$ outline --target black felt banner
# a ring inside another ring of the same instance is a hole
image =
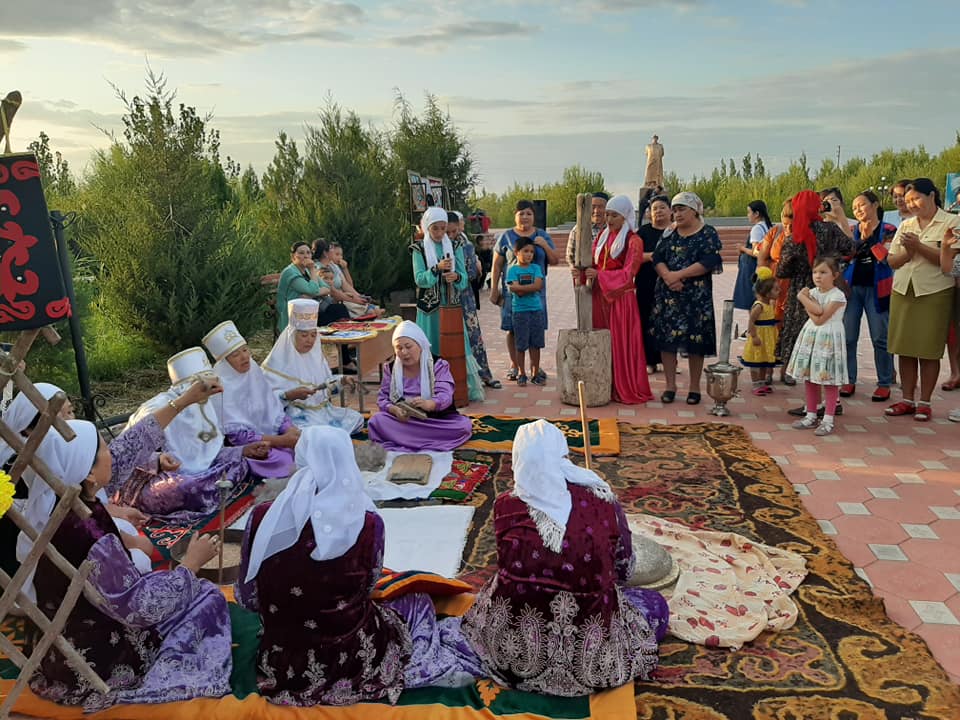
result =
[[[31,329],[47,325],[69,316],[71,312],[70,304],[65,292],[48,210],[43,191],[36,157],[31,153],[0,156],[0,331]]]

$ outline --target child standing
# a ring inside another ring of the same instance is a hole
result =
[[[817,426],[817,409],[820,399],[820,385],[824,388],[825,414],[815,434],[821,437],[830,434],[834,428],[834,418],[840,386],[848,382],[843,314],[847,296],[835,285],[839,272],[839,261],[833,257],[818,257],[813,264],[812,275],[815,289],[803,288],[796,297],[810,316],[798,337],[787,370],[792,377],[805,380],[806,396],[806,416],[794,423],[793,428],[808,429]]]
[[[531,374],[534,384],[543,384],[544,380],[540,372],[540,350],[545,346],[545,315],[540,293],[544,280],[543,272],[539,265],[534,263],[535,245],[532,238],[518,236],[514,250],[516,262],[507,269],[507,287],[511,294],[513,331],[517,356],[518,369],[517,384],[523,386],[527,384],[527,376],[525,372],[525,356],[528,349],[530,353]]]
[[[774,277],[771,269],[766,267],[758,267],[753,288],[755,299],[750,311],[747,333],[747,342],[740,360],[743,366],[750,368],[754,396],[764,396],[772,392],[772,377],[773,369],[776,365],[776,347],[778,332],[775,303],[780,293],[780,285]]]

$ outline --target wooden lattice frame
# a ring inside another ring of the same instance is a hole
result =
[[[19,455],[10,472],[14,484],[29,466],[59,496],[49,521],[38,535],[24,517],[14,506],[5,513],[33,542],[33,547],[13,577],[0,570],[0,584],[4,589],[0,602],[0,618],[5,618],[15,602],[43,634],[28,658],[4,634],[0,633],[0,650],[20,668],[19,678],[0,706],[0,720],[8,718],[16,701],[51,646],[56,646],[70,664],[96,691],[107,694],[109,687],[61,633],[82,591],[94,602],[102,602],[100,594],[86,581],[93,567],[88,560],[75,569],[52,544],[51,539],[68,513],[73,512],[85,520],[91,513],[79,498],[80,487],[67,487],[35,453],[51,426],[68,441],[74,438],[73,430],[57,415],[66,400],[64,393],[58,393],[47,402],[19,367],[41,331],[51,344],[60,340],[53,328],[21,332],[11,352],[0,352],[0,394],[10,381],[38,408],[41,417],[27,439],[14,432],[0,418],[0,436]],[[44,553],[71,581],[59,609],[51,621],[38,606],[21,592],[21,587]]]

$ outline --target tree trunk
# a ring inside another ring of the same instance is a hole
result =
[[[586,393],[585,398],[587,407],[594,407],[608,404],[611,399],[612,375],[612,351],[610,330],[603,329],[585,332],[577,330],[560,330],[558,334],[557,357],[558,379],[561,401],[566,404],[579,405],[577,381],[584,380]]]

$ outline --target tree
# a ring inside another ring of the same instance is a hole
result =
[[[403,95],[396,91],[395,104],[395,122],[390,138],[390,145],[398,171],[398,185],[406,182],[406,170],[412,170],[443,179],[450,196],[451,209],[468,210],[467,200],[477,181],[477,175],[468,143],[455,126],[449,114],[441,110],[435,96],[427,93],[423,115],[416,116]]]
[[[758,177],[762,178],[766,177],[766,170],[763,162],[761,157],[757,154],[755,155],[754,170],[754,174]]]
[[[219,135],[195,109],[182,104],[174,111],[175,94],[167,90],[163,77],[148,72],[146,94],[128,100],[121,90],[116,93],[125,106],[123,141],[115,139],[109,149],[97,153],[81,202],[80,246],[99,264],[100,306],[119,324],[137,329],[163,349],[176,350],[195,344],[219,321],[231,318],[245,334],[261,326],[263,297],[258,280],[263,267],[254,239],[238,222],[232,192],[219,158]]]
[[[49,138],[45,132],[41,131],[38,139],[29,143],[28,150],[36,155],[48,203],[52,202],[54,198],[59,199],[73,194],[77,188],[76,182],[71,174],[68,163],[59,151],[53,152],[50,148]]]
[[[744,179],[749,180],[753,177],[753,169],[752,164],[751,157],[748,152],[742,159],[742,175]]]

